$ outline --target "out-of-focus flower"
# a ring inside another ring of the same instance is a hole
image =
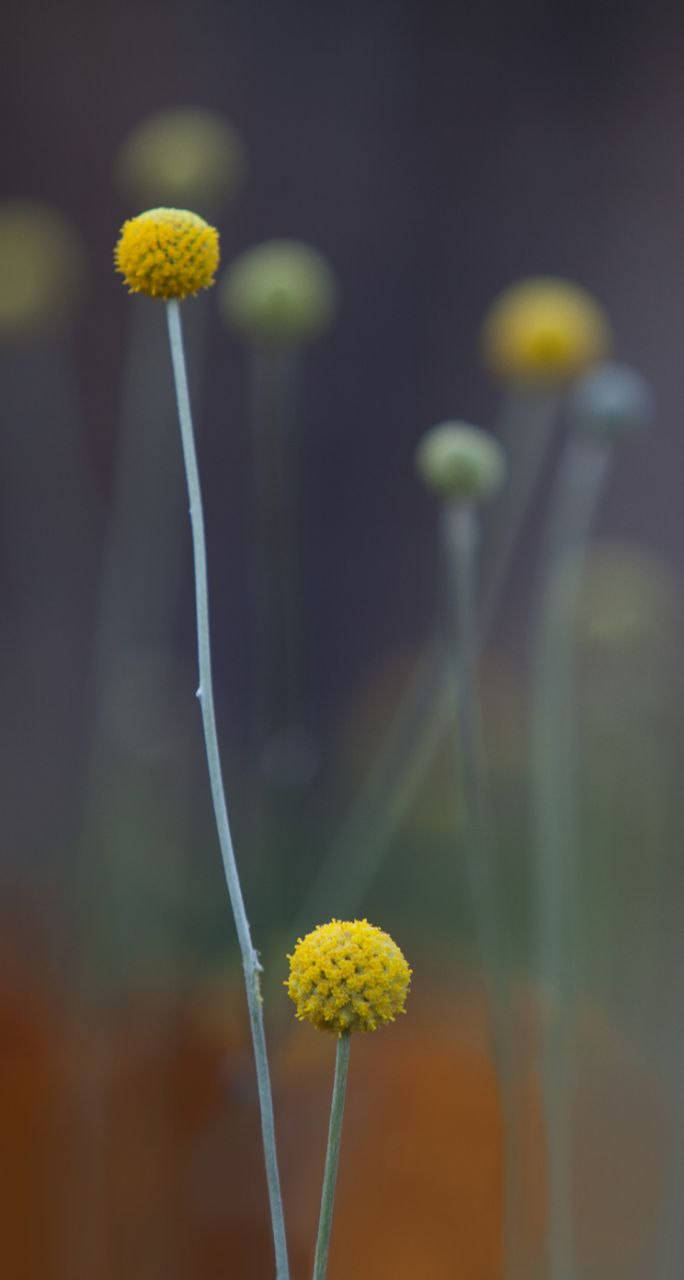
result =
[[[219,259],[218,231],[196,214],[185,210],[158,208],[143,213],[125,223],[115,250],[116,269],[123,275],[131,291],[165,299],[182,299],[212,285]]]
[[[611,348],[611,328],[604,310],[585,290],[570,282],[552,277],[525,279],[503,292],[496,300],[486,316],[482,333],[482,350],[485,363],[492,373],[503,381],[515,383],[546,384],[567,380],[604,357]]]
[[[339,1035],[352,1031],[373,1031],[381,1025],[394,1020],[397,1013],[403,1012],[410,981],[411,971],[400,949],[389,935],[365,920],[340,921],[334,919],[329,923],[318,927],[298,941],[290,960],[290,973],[287,985],[288,993],[296,1006],[296,1015],[299,1020],[308,1020],[319,1029],[333,1031]]]
[[[71,318],[81,295],[84,275],[84,255],[78,234],[61,213],[47,205],[22,201],[10,201],[0,207],[0,339],[30,336],[62,329]]]
[[[497,442],[483,430],[458,422],[449,421],[434,427],[423,436],[416,451],[416,466],[425,483],[442,498],[477,501],[489,498],[501,487],[505,476],[506,463],[503,451]]]
[[[675,575],[665,563],[641,546],[617,542],[604,542],[595,546],[588,557],[578,609],[577,632],[582,643],[596,650],[605,650],[611,653],[652,642],[670,641],[678,647],[682,621],[681,600]]]
[[[631,433],[648,425],[654,416],[654,398],[650,387],[642,375],[625,365],[606,362],[584,375],[573,390],[570,403],[570,409],[574,419],[583,429],[604,435]]]
[[[228,267],[219,284],[219,303],[226,322],[249,341],[272,344],[294,345],[307,342],[321,335],[331,324],[337,307],[337,287],[332,269],[321,253],[303,243],[287,240],[273,240],[254,247],[241,255]]]
[[[146,119],[123,141],[117,160],[117,178],[125,196],[140,205],[161,204],[198,206],[212,212],[232,196],[241,183],[245,166],[244,146],[234,128],[218,113],[198,108],[179,108],[161,112]]]

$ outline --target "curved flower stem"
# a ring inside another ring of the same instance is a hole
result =
[[[326,1280],[329,1246],[332,1223],[340,1144],[349,1060],[351,1036],[348,1031],[338,1038],[324,1177],[312,1280]]]
[[[202,501],[185,364],[179,305],[175,299],[167,303],[167,319],[190,508],[194,558],[199,676],[198,697],[200,701],[212,798],[225,875],[242,957],[257,1076],[266,1169],[278,1280],[290,1280],[282,1201],[276,1153],[273,1108],[265,1039],[259,975],[261,967],[252,942],[238,874],[230,829],[222,777],[214,708],[210,646],[206,554]]]
[[[571,1205],[571,1121],[572,1065],[571,1023],[577,979],[576,949],[579,919],[578,870],[579,847],[575,715],[576,700],[572,632],[591,526],[611,457],[611,447],[605,440],[579,435],[571,438],[559,473],[547,543],[543,591],[539,610],[532,737],[532,773],[538,873],[541,980],[548,984],[553,1003],[546,1038],[543,1075],[549,1187],[549,1274],[556,1280],[571,1280],[575,1276]]]

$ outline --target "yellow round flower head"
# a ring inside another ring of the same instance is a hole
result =
[[[499,296],[486,316],[482,333],[482,347],[485,364],[498,377],[505,381],[535,383],[565,381],[605,356],[611,347],[611,330],[605,311],[586,291],[573,283],[551,277],[542,277],[525,280],[514,285]]]
[[[158,208],[143,213],[125,222],[115,249],[115,267],[124,277],[131,291],[165,299],[182,299],[212,285],[219,259],[218,231],[196,214],[185,210]]]
[[[310,1022],[319,1029],[333,1031],[339,1035],[351,1031],[371,1031],[395,1018],[396,1014],[403,1012],[411,976],[411,971],[400,949],[388,934],[364,920],[340,921],[334,919],[329,923],[318,927],[298,941],[290,960],[290,974],[287,982],[288,994],[296,1006],[296,1018]]]

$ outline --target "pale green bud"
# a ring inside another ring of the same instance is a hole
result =
[[[432,428],[422,437],[416,452],[417,469],[427,486],[444,499],[461,499],[471,501],[480,501],[492,497],[500,488],[505,478],[506,464],[503,450],[496,440],[481,429],[455,421],[449,421]]]
[[[228,267],[219,283],[219,304],[226,322],[249,341],[270,344],[295,345],[315,339],[331,325],[337,306],[337,287],[332,269],[321,253],[301,242],[274,239],[247,250]]]

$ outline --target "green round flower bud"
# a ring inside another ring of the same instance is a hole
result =
[[[477,501],[492,497],[502,485],[506,470],[505,455],[500,445],[483,430],[458,422],[446,422],[432,428],[422,437],[416,452],[416,466],[425,483],[442,498]]]
[[[232,196],[242,181],[245,167],[244,146],[232,126],[219,113],[197,108],[179,108],[158,113],[143,121],[123,142],[116,163],[117,179],[124,194],[140,207],[164,207],[197,208],[213,214],[218,207]]]
[[[53,207],[32,202],[10,201],[0,207],[0,338],[23,338],[62,330],[71,318],[81,296],[84,277],[84,254],[78,234],[68,221]]]
[[[650,387],[641,375],[627,366],[615,363],[605,363],[588,373],[578,382],[573,391],[570,404],[572,417],[579,426],[586,430],[599,434],[629,433],[648,425],[654,416],[654,400]]]
[[[274,240],[259,245],[245,252],[228,267],[219,284],[219,302],[226,322],[250,341],[272,344],[300,344],[317,337],[329,327],[334,317],[337,303],[337,287],[331,267],[319,252],[298,241]]]

